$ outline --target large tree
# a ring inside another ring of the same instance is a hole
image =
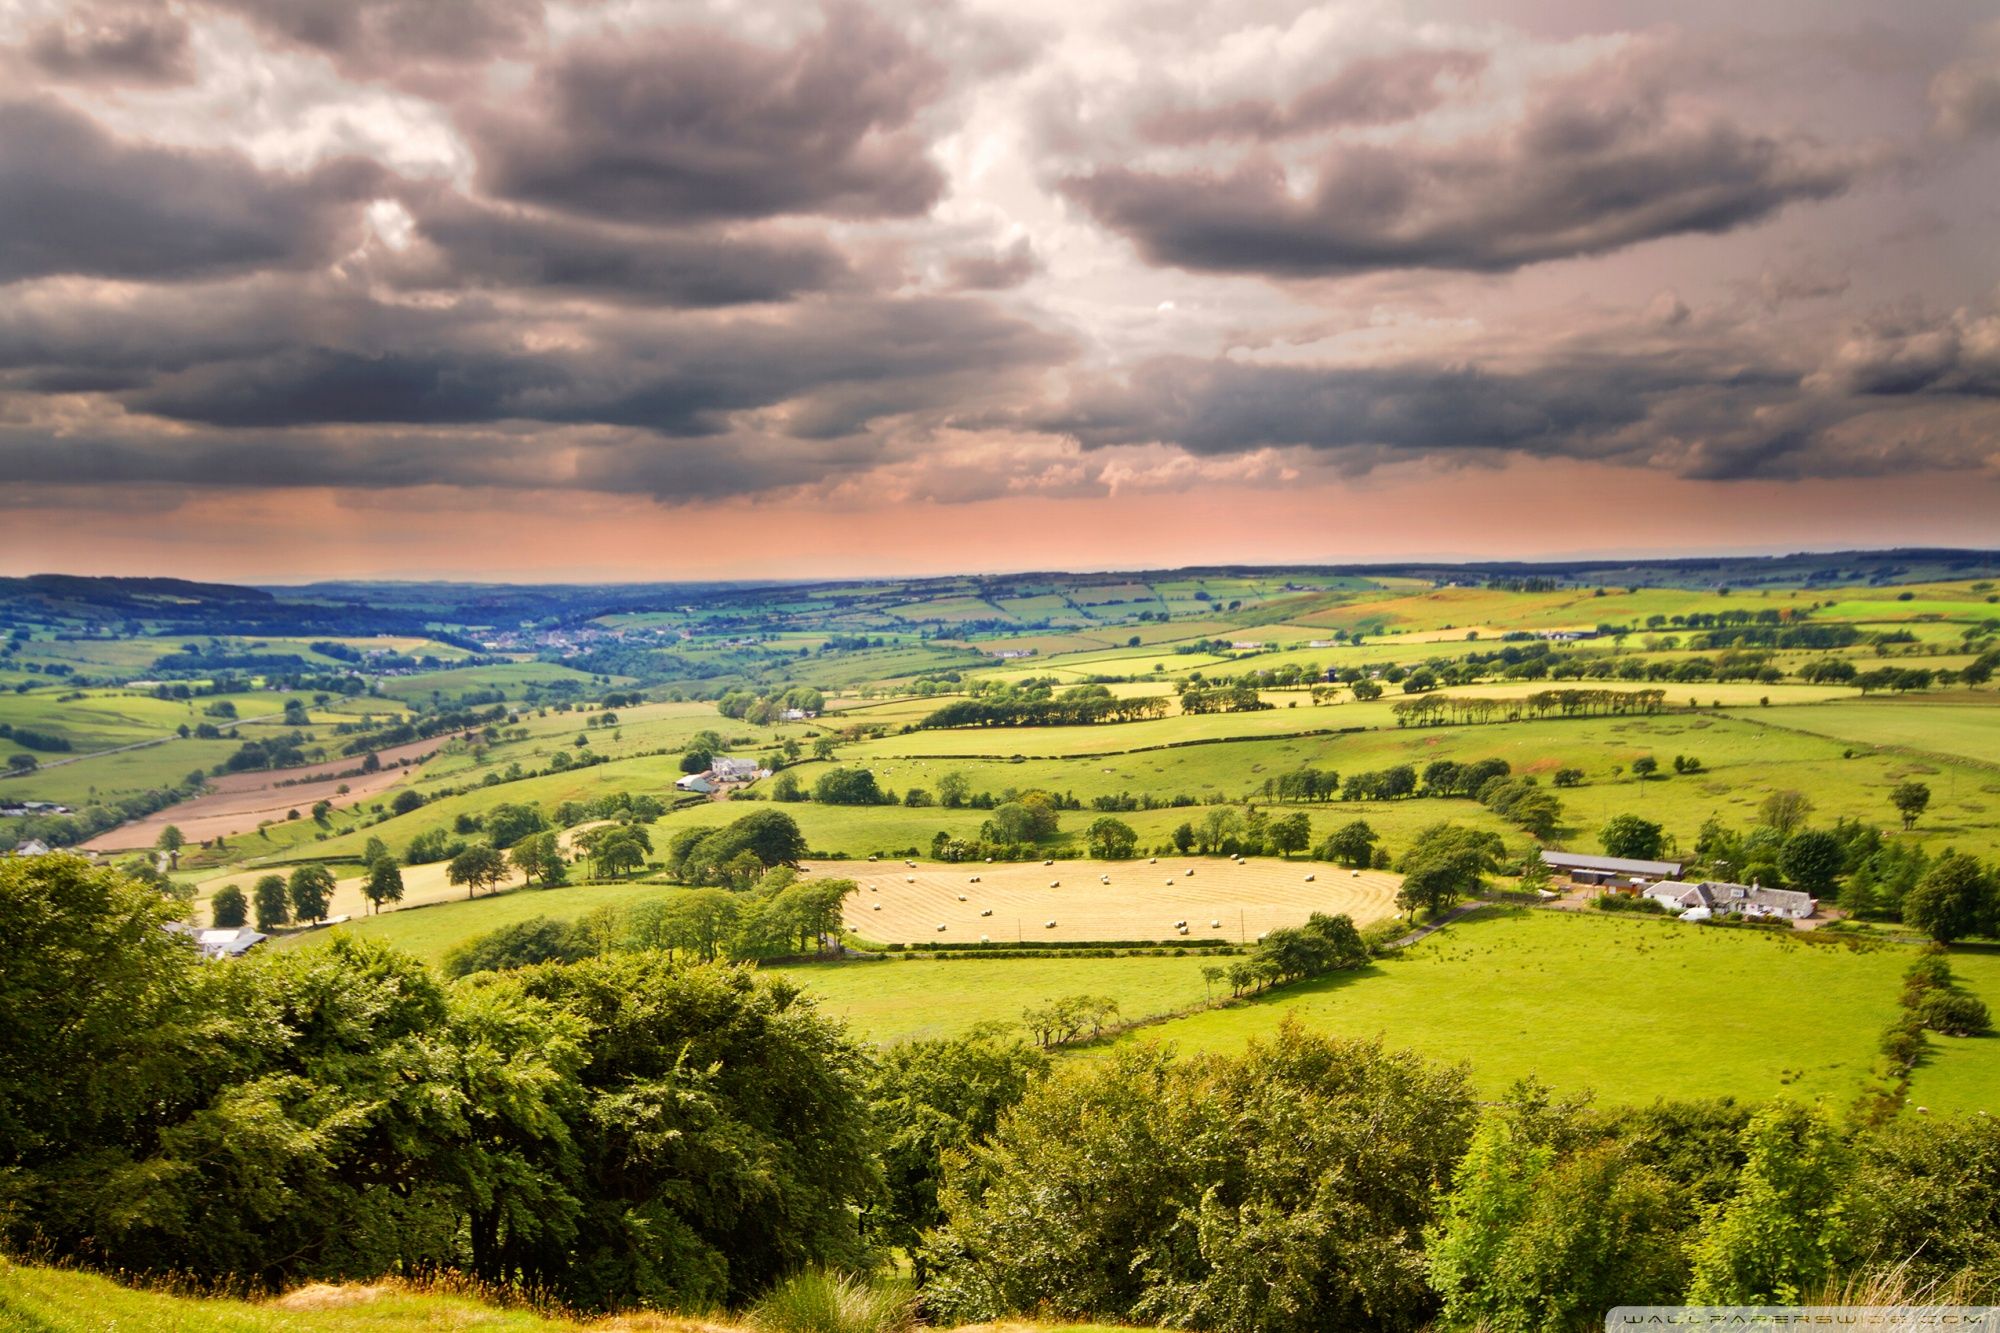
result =
[[[1661,855],[1664,842],[1663,827],[1659,824],[1628,813],[1614,817],[1600,829],[1600,841],[1608,856],[1644,860],[1655,860]]]
[[[241,886],[228,884],[216,890],[210,901],[211,923],[218,928],[233,928],[245,926],[248,915],[249,905]]]
[[[470,899],[481,888],[494,888],[506,878],[509,871],[505,854],[493,847],[484,843],[471,846],[458,853],[447,865],[446,878],[452,885],[466,887]]]
[[[290,920],[291,908],[285,878],[274,873],[264,875],[257,880],[252,891],[255,925],[258,930],[267,932],[285,924]]]
[[[1951,849],[1937,859],[1903,898],[1902,913],[1904,922],[1924,932],[1940,943],[1949,943],[1966,936],[1987,933],[1994,929],[1996,913],[1994,880],[1974,858]]]
[[[385,854],[372,863],[361,891],[378,914],[384,902],[400,902],[404,894],[405,888],[400,869],[392,858]]]
[[[294,918],[301,922],[318,922],[327,916],[336,880],[331,870],[321,864],[313,863],[297,867],[292,873],[287,886]]]
[[[1084,835],[1085,843],[1092,857],[1107,860],[1129,859],[1135,854],[1137,846],[1137,834],[1130,824],[1106,814],[1094,820],[1086,829]]]

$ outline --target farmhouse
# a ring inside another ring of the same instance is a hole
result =
[[[48,845],[38,839],[31,838],[18,844],[13,852],[17,856],[36,856],[49,854],[51,850]]]
[[[759,767],[755,760],[718,756],[713,759],[710,775],[717,781],[725,783],[746,782],[769,776],[769,771]]]
[[[165,927],[168,931],[188,937],[204,959],[213,960],[239,957],[253,947],[265,941],[269,936],[247,927],[225,928],[197,928],[181,922],[168,922]]]
[[[787,708],[781,716],[784,721],[792,722],[810,720],[817,716],[815,711],[797,708]]]
[[[716,784],[707,772],[686,775],[676,780],[675,785],[679,791],[701,794],[712,794],[716,789]]]
[[[1553,874],[1564,875],[1574,884],[1614,885],[1622,880],[1631,883],[1677,879],[1685,863],[1678,861],[1658,861],[1577,854],[1543,849],[1540,858]]]
[[[1037,650],[1033,648],[1023,649],[1005,649],[997,650],[994,654],[998,659],[1005,660],[1019,659],[1035,656]]]
[[[1644,895],[1671,907],[1685,910],[1704,909],[1711,913],[1728,913],[1753,918],[1809,919],[1816,913],[1816,901],[1804,892],[1725,882],[1704,881],[1693,885],[1665,883],[1655,885]]]

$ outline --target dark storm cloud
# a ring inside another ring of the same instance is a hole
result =
[[[209,9],[240,15],[266,36],[325,55],[344,73],[360,78],[420,76],[439,69],[466,68],[521,51],[543,32],[544,0],[198,0]]]
[[[175,149],[118,141],[84,117],[49,102],[0,104],[0,282],[63,274],[167,281],[275,268],[302,268],[324,263],[361,239],[363,206],[388,176],[375,162],[343,158],[302,174],[263,173],[237,152]]]
[[[538,70],[530,92],[506,104],[467,111],[460,119],[478,157],[480,186],[490,195],[603,218],[650,224],[808,214],[853,218],[914,216],[928,211],[946,183],[913,121],[946,90],[947,68],[886,22],[855,5],[828,8],[823,24],[784,49],[759,46],[710,28],[667,28],[587,41],[565,49]]]
[[[261,297],[219,298],[208,316],[189,308],[178,322],[147,308],[80,320],[73,307],[0,317],[0,384],[26,390],[53,377],[76,384],[100,376],[128,411],[232,431],[349,424],[484,424],[513,421],[628,427],[690,438],[730,431],[735,413],[780,410],[773,434],[825,439],[859,430],[881,417],[932,411],[1018,391],[1020,375],[1063,360],[1071,351],[1068,341],[976,301],[945,298],[814,302],[765,319],[595,314],[569,325],[545,323],[528,339],[504,309],[468,303],[464,310],[381,305],[353,295],[304,302],[277,291]],[[128,326],[121,337],[96,336],[114,321]]]
[[[1024,236],[1005,248],[988,252],[956,255],[946,262],[946,275],[949,285],[955,290],[1003,290],[1021,285],[1040,271],[1042,266],[1028,238]]]
[[[1437,107],[1451,95],[1453,85],[1476,77],[1488,60],[1478,52],[1449,50],[1408,52],[1356,60],[1285,102],[1267,98],[1243,98],[1220,103],[1203,102],[1175,93],[1139,116],[1138,128],[1143,138],[1156,143],[1188,145],[1218,139],[1282,139],[1342,125],[1377,125],[1405,121]]]
[[[1398,268],[1504,271],[1547,260],[1603,253],[1647,240],[1691,232],[1723,232],[1768,218],[1790,203],[1829,198],[1847,189],[1865,169],[1855,158],[1826,153],[1803,138],[1754,132],[1719,117],[1686,114],[1643,86],[1622,94],[1612,73],[1601,72],[1544,98],[1510,131],[1488,139],[1451,145],[1339,143],[1319,157],[1313,186],[1300,196],[1275,160],[1259,153],[1224,171],[1156,172],[1115,165],[1069,176],[1060,187],[1101,222],[1133,240],[1148,261],[1198,270],[1309,276]]]
[[[1827,386],[1852,394],[1895,397],[1922,395],[2000,398],[2000,315],[1977,315],[1961,310],[1946,318],[1916,314],[1880,317],[1851,332],[1836,347],[1819,379]]]
[[[27,60],[45,76],[58,81],[96,85],[170,86],[187,83],[195,76],[188,24],[178,15],[140,9],[85,9],[35,31],[23,49]]]
[[[438,289],[495,287],[581,294],[612,301],[703,307],[786,300],[797,295],[851,285],[855,276],[845,257],[821,236],[799,233],[723,231],[712,228],[665,232],[613,226],[479,204],[457,195],[441,193],[411,205],[418,235],[429,244],[379,261],[386,272],[405,286]]]
[[[1065,410],[1036,424],[1074,437],[1087,447],[1161,442],[1202,454],[1232,453],[1267,447],[1300,447],[1324,451],[1377,447],[1407,453],[1461,449],[1555,451],[1629,426],[1645,417],[1644,393],[1665,387],[1661,372],[1630,366],[1599,367],[1594,374],[1498,374],[1469,369],[1412,367],[1366,368],[1259,364],[1171,356],[1144,363],[1126,382],[1087,392]]]

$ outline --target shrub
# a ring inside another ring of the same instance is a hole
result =
[[[1977,996],[1954,989],[1935,988],[1925,992],[1915,1006],[1915,1012],[1924,1026],[1932,1031],[1951,1036],[1975,1036],[1987,1034],[1991,1029],[1990,1015],[1987,1006]]]
[[[807,1270],[781,1280],[760,1298],[749,1312],[748,1322],[761,1333],[895,1333],[913,1326],[913,1296],[901,1283],[877,1283],[823,1270]]]

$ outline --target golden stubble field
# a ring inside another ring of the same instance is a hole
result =
[[[1187,922],[1187,938],[1251,942],[1274,927],[1302,924],[1311,913],[1348,914],[1360,926],[1391,916],[1401,876],[1379,871],[1354,871],[1316,862],[1171,856],[1118,862],[1068,860],[1052,863],[978,864],[830,861],[808,862],[809,875],[855,879],[859,889],[843,904],[846,926],[865,938],[885,943],[940,943],[1127,940],[1171,941],[1181,937],[1176,922]]]

